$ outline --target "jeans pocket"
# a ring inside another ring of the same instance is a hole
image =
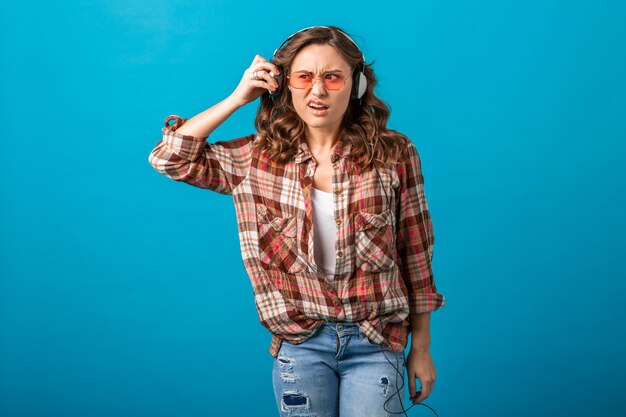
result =
[[[360,328],[359,331],[359,339],[363,341],[363,343],[364,343],[371,346],[382,346],[382,345],[372,342],[365,334]]]

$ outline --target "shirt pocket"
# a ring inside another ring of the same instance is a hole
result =
[[[354,216],[355,232],[355,257],[356,267],[366,271],[375,272],[389,270],[395,265],[394,256],[394,224],[391,211],[389,209],[381,213],[373,213],[361,211],[357,211]]]
[[[300,272],[305,269],[306,265],[299,254],[297,243],[297,218],[293,215],[288,215],[281,213],[277,213],[271,210],[265,205],[261,203],[256,203],[257,220],[258,242],[258,256],[261,263],[269,267],[278,269],[284,272],[293,273]]]

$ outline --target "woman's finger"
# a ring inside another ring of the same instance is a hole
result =
[[[261,56],[262,55],[256,54],[253,60],[253,64],[255,64],[259,62],[263,62],[267,60]]]
[[[232,95],[238,102],[246,104],[256,99],[262,94],[262,90],[266,90],[271,93],[275,92],[278,88],[278,84],[272,75],[280,74],[278,68],[273,64],[268,62],[261,56],[257,54],[254,58],[252,64],[245,70],[239,83]],[[270,74],[271,70],[274,74]]]
[[[254,74],[254,71],[257,71],[257,78],[263,78],[268,80],[273,79],[273,77],[280,74],[280,71],[278,67],[268,62],[263,63],[259,63],[249,68],[252,70],[252,74]]]
[[[275,64],[265,61],[261,62],[258,62],[252,65],[251,66],[250,68],[254,70],[264,70],[268,72],[271,71],[275,73],[273,74],[278,74],[280,71],[278,67]]]
[[[278,84],[271,74],[267,71],[262,69],[253,71],[252,72],[251,78],[254,80],[260,80],[264,81],[268,84],[266,85],[270,85],[273,87],[278,87]]]
[[[263,80],[251,80],[250,83],[251,86],[261,88],[268,90],[273,91],[277,88],[275,84],[269,84],[266,80],[262,79]]]
[[[428,398],[432,391],[434,384],[434,380],[429,380],[424,378],[420,379],[421,385],[421,391],[422,392],[418,391],[415,396],[411,397],[412,402],[415,403],[420,402]]]

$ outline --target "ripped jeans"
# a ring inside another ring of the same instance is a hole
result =
[[[384,417],[402,415],[404,401],[404,381],[405,361],[404,352],[393,352],[380,345],[370,342],[355,323],[337,323],[325,322],[316,333],[304,342],[298,345],[283,342],[278,355],[274,360],[272,378],[277,405],[281,417]]]

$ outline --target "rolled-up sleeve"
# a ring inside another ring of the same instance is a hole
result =
[[[253,143],[255,138],[254,134],[226,141],[206,142],[207,137],[197,137],[178,133],[176,130],[188,120],[173,114],[165,119],[162,131],[163,136],[151,152],[148,159],[153,168],[158,172],[176,181],[184,182],[197,187],[211,190],[223,194],[232,194],[234,188],[244,180],[249,171]],[[170,125],[171,120],[176,121]]]
[[[421,162],[416,147],[411,143],[408,149],[408,158],[398,164],[398,174],[400,182],[398,193],[397,220],[397,249],[401,274],[408,290],[410,313],[420,313],[432,311],[445,305],[444,295],[438,293],[435,285],[432,268],[434,236],[432,223],[424,191],[424,180],[421,169]]]

